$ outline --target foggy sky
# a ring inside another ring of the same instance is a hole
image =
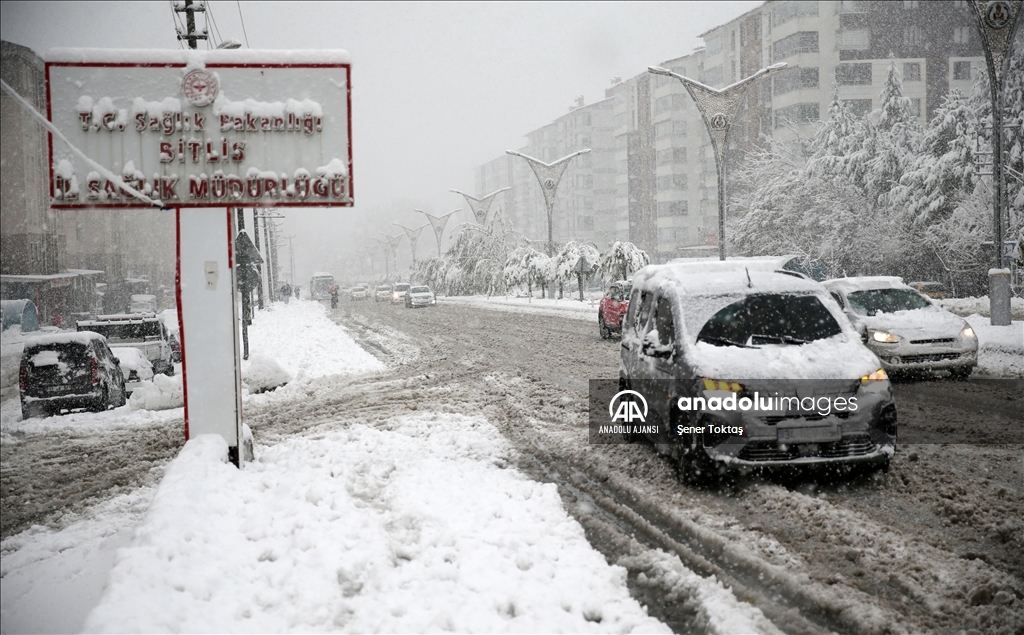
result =
[[[297,275],[301,281],[368,236],[402,232],[392,221],[416,228],[426,221],[413,207],[439,215],[463,207],[448,226],[472,219],[463,197],[448,192],[452,188],[475,194],[473,168],[525,143],[524,135],[565,114],[579,95],[589,104],[604,98],[604,91],[616,76],[626,79],[664,61],[690,53],[702,41],[696,36],[761,4],[757,2],[547,3],[479,3],[241,2],[242,30],[238,2],[214,1],[209,4],[221,37],[240,41],[255,49],[345,49],[352,56],[354,207],[328,210],[296,209],[286,211],[285,232],[294,236]],[[0,2],[0,33],[3,39],[31,48],[41,56],[54,47],[127,48],[178,48],[170,2],[36,2]],[[435,250],[429,230],[422,234],[416,251],[423,259]]]

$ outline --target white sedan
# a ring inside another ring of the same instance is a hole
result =
[[[141,350],[131,347],[119,347],[112,350],[119,361],[119,365],[125,378],[125,384],[126,396],[128,396],[145,381],[152,381],[154,376],[153,365]]]
[[[823,283],[854,324],[866,330],[867,345],[880,359],[885,370],[890,373],[922,371],[948,371],[955,378],[965,378],[970,375],[977,364],[978,339],[973,330],[964,319],[934,304],[928,298],[904,283],[900,277],[856,277],[828,280]]]

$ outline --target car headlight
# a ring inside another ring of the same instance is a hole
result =
[[[895,343],[899,342],[899,337],[886,331],[876,330],[872,330],[869,334],[872,340],[879,343]]]
[[[977,337],[975,332],[971,326],[965,326],[960,333],[960,337],[968,339],[973,339]]]

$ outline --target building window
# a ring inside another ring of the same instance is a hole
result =
[[[860,13],[867,12],[866,3],[862,0],[841,0],[840,9],[841,13]]]
[[[705,40],[705,55],[708,56],[719,53],[722,49],[722,42],[721,35],[717,35]]]
[[[966,9],[969,7],[968,0],[954,0],[954,7],[958,9]]]
[[[684,136],[687,134],[686,121],[667,121],[657,124],[655,127],[655,134],[657,138],[668,138],[674,136]]]
[[[677,164],[686,163],[687,159],[686,148],[669,148],[657,151],[656,159],[658,165]]]
[[[805,16],[818,16],[818,10],[817,2],[791,0],[786,2],[780,2],[773,13],[773,22],[775,26],[781,25],[793,19]]]
[[[665,217],[684,216],[688,215],[688,206],[687,201],[671,201],[667,202],[661,202],[657,203],[658,213],[658,217]]]
[[[959,26],[955,27],[954,26],[953,39],[954,44],[970,44],[970,27],[966,26]]]
[[[796,90],[808,88],[818,88],[819,84],[819,68],[797,68],[781,73],[773,79],[773,94],[780,95]]]
[[[818,52],[819,35],[817,31],[806,31],[795,33],[774,43],[773,48],[773,60],[778,61],[800,53],[814,53]]]
[[[714,86],[722,83],[723,77],[723,65],[717,65],[717,66],[701,71],[699,75],[700,81],[705,84],[710,86]]]
[[[679,94],[674,94],[670,95],[665,95],[656,99],[654,107],[654,114],[659,115],[666,112],[675,112],[683,109],[688,99],[687,95]]]
[[[839,46],[840,50],[867,50],[870,48],[871,36],[870,30],[866,29],[857,29],[853,30],[844,30],[839,33]]]
[[[674,190],[687,190],[688,183],[687,174],[670,174],[668,175],[664,175],[657,178],[657,189],[661,191]]]
[[[812,121],[817,121],[819,118],[819,103],[801,103],[779,109],[775,111],[775,128],[781,127],[789,123],[796,124],[800,124]]]
[[[737,50],[736,49],[736,31],[735,30],[731,31],[731,42],[730,49],[733,51]]]
[[[903,81],[921,81],[921,67],[920,63],[914,62],[908,62],[903,64]]]
[[[912,46],[921,44],[923,40],[922,30],[917,24],[904,27],[903,32],[903,39],[904,45]]]
[[[856,99],[854,100],[845,100],[842,102],[853,116],[860,118],[864,118],[871,112],[872,106],[872,99]]]
[[[921,114],[921,98],[910,98],[910,113],[912,116],[919,117]]]
[[[582,227],[584,231],[594,231],[594,218],[591,216],[583,216],[582,219]]]
[[[970,61],[955,61],[953,64],[953,80],[971,80],[971,65]]]
[[[840,64],[836,66],[835,74],[837,83],[841,85],[869,85],[872,81],[872,67],[870,63],[859,63],[855,64]]]
[[[914,9],[919,8],[919,0],[903,0],[904,9]]]

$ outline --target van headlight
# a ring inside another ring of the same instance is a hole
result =
[[[873,372],[861,377],[858,392],[863,393],[870,393],[885,392],[891,390],[889,379],[884,369],[879,368]]]
[[[874,341],[880,343],[897,343],[901,340],[898,336],[889,332],[880,330],[871,330],[869,333],[870,338]]]
[[[976,334],[971,326],[965,326],[960,333],[960,337],[967,339],[976,339]]]

